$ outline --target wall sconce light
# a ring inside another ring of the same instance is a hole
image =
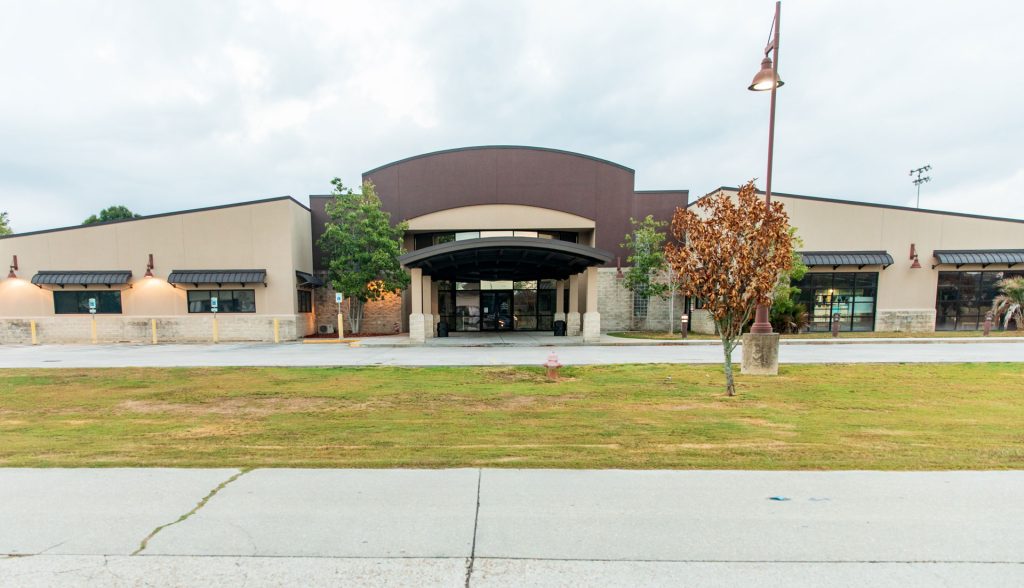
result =
[[[13,254],[12,259],[12,263],[10,266],[10,270],[8,275],[8,279],[16,279],[17,277],[15,271],[19,269],[17,256]]]
[[[146,271],[144,275],[145,278],[151,278],[155,276],[152,271],[155,267],[154,263],[153,254],[150,253],[148,256],[148,262],[146,267]]]
[[[621,256],[617,256],[616,279],[622,279],[625,277],[624,276],[621,265]]]
[[[909,258],[914,261],[913,262],[910,269],[919,269],[922,267],[919,261],[919,256],[916,250],[916,245],[912,242],[910,249],[910,254]]]

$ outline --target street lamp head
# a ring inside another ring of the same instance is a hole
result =
[[[780,87],[785,84],[778,76],[773,68],[772,59],[765,55],[761,65],[761,69],[754,77],[751,84],[748,89],[752,91],[762,91],[771,90],[776,87]]]

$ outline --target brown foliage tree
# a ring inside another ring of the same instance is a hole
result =
[[[689,209],[676,209],[670,230],[679,244],[670,243],[665,247],[668,260],[681,280],[681,292],[702,300],[717,326],[723,346],[726,393],[731,396],[735,394],[731,355],[745,326],[758,304],[771,304],[772,294],[781,277],[792,268],[792,242],[789,232],[788,216],[780,202],[772,202],[768,208],[757,194],[755,184],[751,181],[741,187],[735,201],[727,192],[705,197]]]

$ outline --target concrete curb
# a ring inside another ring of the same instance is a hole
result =
[[[591,346],[619,347],[670,346],[721,346],[721,342],[716,340],[679,340],[635,339],[620,341],[607,341],[586,345],[581,342],[553,343],[511,343],[507,342],[441,345],[432,344],[416,345],[416,347],[441,349],[460,348],[483,348],[502,347],[506,348],[525,347],[568,347]],[[894,345],[909,344],[960,344],[979,343],[992,344],[1024,342],[1024,337],[1004,337],[990,338],[962,337],[960,338],[874,338],[852,339],[810,339],[806,340],[784,339],[780,341],[780,345],[845,345],[890,344]],[[414,346],[410,344],[383,343],[376,344],[363,341],[362,346],[368,348],[404,348]]]

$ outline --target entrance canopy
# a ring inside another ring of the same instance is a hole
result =
[[[424,274],[436,279],[465,281],[486,280],[511,280],[566,279],[571,275],[580,273],[588,267],[605,265],[612,260],[612,255],[605,251],[588,246],[565,241],[527,237],[490,237],[442,243],[411,252],[400,257],[401,264],[410,268],[421,268]]]

